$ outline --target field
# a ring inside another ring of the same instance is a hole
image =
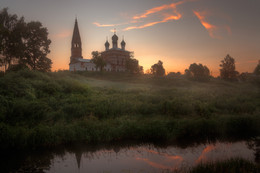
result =
[[[103,73],[93,73],[89,72],[75,73],[64,71],[47,73],[35,72],[25,70],[17,72],[10,72],[0,78],[0,149],[14,148],[18,149],[44,147],[51,147],[78,142],[88,144],[118,142],[132,140],[130,141],[161,143],[181,142],[187,145],[196,142],[211,140],[227,140],[247,139],[258,136],[260,132],[260,89],[259,84],[250,82],[228,82],[213,78],[208,82],[199,82],[187,80],[184,76],[157,78],[147,75],[134,76],[129,74]]]

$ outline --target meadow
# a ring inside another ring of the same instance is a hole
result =
[[[183,76],[157,78],[149,75],[134,76],[130,74],[120,73],[70,72],[64,71],[45,73],[35,71],[24,70],[16,72],[10,72],[0,78],[0,149],[20,149],[44,147],[52,147],[75,143],[93,144],[98,143],[108,143],[128,141],[162,143],[183,143],[187,145],[196,142],[212,140],[239,140],[259,136],[260,132],[260,88],[259,83],[251,82],[229,82],[213,78],[207,82],[200,82],[188,80]]]

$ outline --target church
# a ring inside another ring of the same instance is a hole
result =
[[[102,51],[101,54],[102,58],[105,60],[106,64],[103,69],[105,71],[122,72],[126,71],[126,62],[128,58],[129,60],[132,53],[132,52],[126,50],[125,48],[126,44],[124,40],[124,38],[121,43],[121,48],[118,47],[118,37],[114,31],[114,35],[112,37],[112,48],[110,48],[110,44],[107,39],[105,43],[105,51]],[[71,54],[69,67],[69,71],[100,71],[100,69],[96,68],[96,65],[90,60],[92,59],[84,59],[82,55],[82,46],[81,39],[79,31],[77,19],[76,18],[75,22],[72,39],[71,44]]]

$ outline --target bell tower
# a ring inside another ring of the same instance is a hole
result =
[[[78,27],[78,23],[76,18],[75,21],[75,22],[73,34],[71,44],[71,52],[70,63],[74,62],[75,60],[80,58],[83,59],[82,54],[82,45],[79,31]]]

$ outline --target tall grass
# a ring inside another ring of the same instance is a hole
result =
[[[49,146],[81,141],[86,143],[119,141],[123,140],[156,141],[201,140],[206,140],[210,138],[246,138],[260,134],[260,109],[260,91],[257,85],[250,83],[232,83],[215,80],[204,83],[189,81],[183,78],[174,79],[164,78],[152,78],[148,76],[132,76],[128,74],[96,73],[77,73],[63,72],[43,73],[25,70],[17,72],[11,72],[0,78],[0,148],[11,147],[40,146]]]

